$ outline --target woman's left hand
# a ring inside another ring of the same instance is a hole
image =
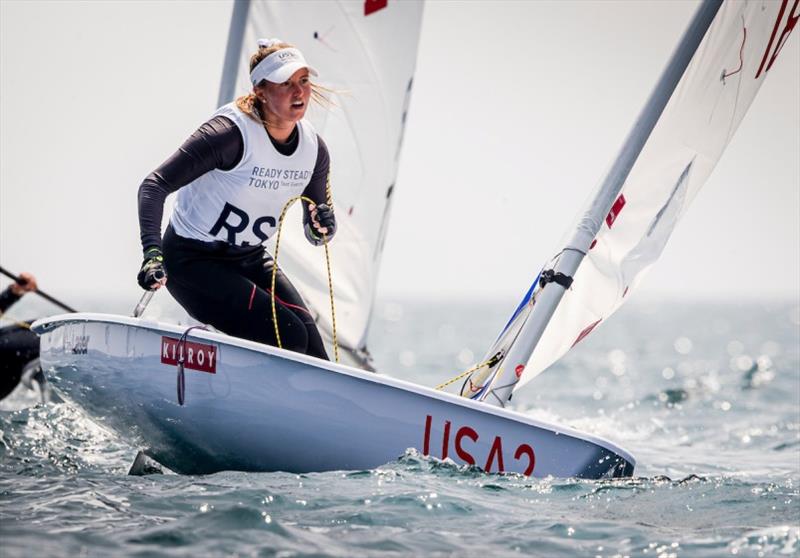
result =
[[[310,214],[312,226],[316,233],[328,235],[335,228],[335,219],[333,209],[326,204],[322,204],[316,205],[309,203],[308,207]]]

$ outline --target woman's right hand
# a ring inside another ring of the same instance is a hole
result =
[[[166,284],[167,280],[167,276],[163,260],[163,255],[160,249],[154,247],[145,251],[144,258],[142,265],[137,276],[137,280],[140,286],[145,290],[155,290]]]
[[[37,290],[37,284],[36,280],[32,274],[23,271],[19,276],[19,282],[15,282],[10,285],[11,291],[14,295],[20,297],[29,292]]]

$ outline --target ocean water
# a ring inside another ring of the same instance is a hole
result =
[[[635,299],[559,363],[519,391],[512,402],[516,410],[542,420],[564,424],[606,438],[630,451],[638,460],[633,479],[600,481],[491,475],[409,452],[375,469],[308,474],[227,472],[199,477],[169,475],[127,476],[135,451],[124,440],[96,426],[77,409],[63,403],[37,404],[38,393],[19,391],[0,405],[0,550],[2,556],[587,556],[800,556],[800,304],[797,300],[763,302],[639,301]],[[493,340],[517,301],[381,300],[369,335],[379,371],[414,382],[435,386],[469,366]]]

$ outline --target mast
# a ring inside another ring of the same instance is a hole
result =
[[[674,91],[721,6],[723,0],[704,0],[694,16],[638,118],[626,139],[620,152],[602,183],[598,193],[581,219],[553,269],[554,273],[572,278],[586,255],[592,241],[600,230],[605,218],[618,196],[630,172]],[[516,340],[509,350],[496,374],[490,376],[488,381],[493,383],[480,399],[494,405],[505,406],[564,294],[567,288],[557,283],[545,283],[538,294],[530,316],[522,327]]]
[[[240,62],[245,28],[250,6],[250,0],[235,0],[232,14],[220,87],[217,106],[221,106],[233,100],[235,92],[237,74]]]

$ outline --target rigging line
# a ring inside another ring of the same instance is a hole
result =
[[[726,135],[729,142],[732,136],[733,127],[735,122],[737,108],[742,85],[742,80],[740,79],[737,83],[736,90],[736,94],[734,98],[734,104],[733,108],[729,122],[728,129]],[[744,32],[746,38],[746,29],[747,28],[743,27]],[[743,39],[742,50],[744,47],[744,41]],[[723,86],[724,84],[724,75],[723,77]],[[743,20],[743,26],[744,24],[744,17]]]
[[[559,257],[563,254],[566,249],[562,249],[551,257],[539,273],[535,278],[522,300],[513,313],[511,317],[506,324],[495,342],[496,343],[507,330],[513,321],[527,308],[532,308],[537,291],[536,287],[539,286],[539,282],[542,272],[547,268],[554,268]]]
[[[742,85],[742,80],[739,80],[736,87],[736,94],[734,99],[734,103],[733,110],[729,122],[727,134],[726,133],[729,142],[733,132],[733,127],[735,123],[736,112],[738,107],[738,103]]]
[[[517,382],[513,382],[505,385],[497,386],[490,391],[491,395],[493,395],[499,402],[500,400],[500,406],[504,408],[505,406],[505,401],[504,403],[498,395],[494,392],[497,390],[504,389],[506,388],[515,386]]]
[[[484,379],[482,384],[475,388],[470,375],[465,381],[459,392],[464,397],[468,397],[471,399],[479,398],[483,391],[488,380]],[[487,375],[491,373],[496,374],[497,370],[491,371],[495,366],[502,361],[505,355],[504,350],[499,350],[483,364],[487,365]],[[470,394],[465,394],[465,389],[469,389]],[[466,387],[468,383],[470,387]]]
[[[183,406],[185,401],[185,374],[184,370],[185,356],[187,352],[188,333],[194,329],[203,330],[207,330],[206,325],[194,325],[185,330],[178,341],[178,346],[180,349],[177,365],[177,374],[176,383],[177,399],[180,406]]]
[[[330,298],[332,325],[332,331],[334,350],[335,361],[339,363],[339,353],[337,337],[336,319],[334,303],[334,299],[331,268],[330,257],[329,252],[327,235],[323,233],[323,238],[325,246],[326,263],[328,278]],[[326,178],[326,198],[329,208],[333,210],[333,203],[330,179],[331,173],[329,168]]]
[[[18,321],[13,318],[7,317],[5,316],[5,312],[0,312],[0,318],[10,321],[13,324],[24,329],[29,329],[31,328],[31,324],[26,322],[20,321]]]
[[[505,408],[505,402],[496,394],[495,390],[491,390],[490,393],[495,399],[497,399],[501,408]],[[510,387],[508,386],[499,386],[502,387]]]
[[[720,77],[724,84],[726,78],[741,72],[743,65],[743,52],[745,45],[747,34],[747,30],[744,24],[744,18],[742,15],[743,35],[742,43],[741,45],[739,54],[740,62],[739,67],[735,70],[731,72],[726,72],[723,68],[723,75]]]
[[[440,390],[448,386],[471,373],[486,365],[490,364],[494,361],[495,365],[497,356],[496,354],[489,359],[474,366],[468,370],[445,382],[435,387],[435,390]]]
[[[470,383],[468,388],[472,393],[468,395],[463,395],[463,396],[476,401],[482,401],[482,395],[486,392],[488,381],[485,383],[478,386],[478,388],[473,388],[474,385],[471,378],[466,380],[465,384]],[[498,370],[496,370],[492,373],[495,375],[497,374]],[[464,387],[462,385],[462,395],[464,391]]]
[[[482,392],[481,397],[477,400],[484,401],[489,394],[500,400],[500,398],[496,395],[495,390],[503,388],[508,386],[501,386],[495,387],[494,384],[497,379],[501,376],[502,372],[502,366],[495,373],[488,382],[485,383],[484,386],[488,392],[486,396],[482,394],[487,392]],[[500,402],[501,407],[505,406],[501,400]]]
[[[481,401],[485,400],[484,393],[488,392],[497,397],[494,393],[494,389],[500,388],[493,388],[493,384],[499,375],[499,370],[495,370],[495,372],[490,378],[488,377],[483,380],[480,390],[470,390],[479,392],[469,398]],[[525,317],[519,329],[508,344],[505,354],[502,355],[501,360],[507,355],[511,348],[516,342],[525,324],[530,317],[530,313]],[[530,296],[527,303],[532,309],[535,304],[543,289],[539,283],[541,272],[537,278],[536,284],[540,287],[534,290]],[[563,249],[559,254],[563,253]]]
[[[325,38],[327,36],[335,29],[335,25],[331,25],[324,33],[320,33],[316,31],[314,32],[313,37],[332,51],[338,54],[338,50],[331,45]]]
[[[284,206],[279,218],[277,232],[270,293],[273,323],[274,324],[277,346],[282,348],[277,317],[276,298],[275,294],[280,240],[283,222],[288,210],[295,201],[301,200],[316,205],[315,201],[308,197],[303,195],[299,195],[289,199]],[[331,261],[328,243],[328,235],[322,232],[325,252],[329,291],[331,305],[332,331],[333,342],[335,361],[339,363],[339,354],[334,299],[334,295],[331,268]],[[330,172],[326,188],[328,201],[331,202],[330,183]]]

